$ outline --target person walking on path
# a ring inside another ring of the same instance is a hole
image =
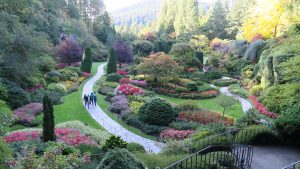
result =
[[[85,94],[83,99],[84,101],[85,107],[86,105],[89,109],[89,97]]]
[[[94,106],[96,106],[97,102],[97,99],[96,92],[94,92],[93,97]]]
[[[90,101],[90,105],[91,103],[93,106],[94,100],[94,94],[92,92],[89,97]]]

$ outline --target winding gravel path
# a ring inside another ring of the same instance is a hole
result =
[[[109,117],[97,104],[96,106],[92,106],[88,109],[87,110],[94,119],[110,133],[119,136],[124,140],[127,142],[134,142],[139,144],[145,147],[146,151],[150,153],[159,153],[163,147],[163,143],[157,142],[140,136],[135,134],[121,126],[121,125]],[[82,98],[84,94],[92,93],[91,92],[93,91],[93,87],[95,83],[100,77],[104,75],[104,68],[105,64],[101,64],[98,68],[97,74],[90,79],[84,84],[82,94]]]
[[[236,100],[237,100],[241,103],[242,107],[244,113],[247,113],[248,110],[252,108],[252,106],[251,102],[239,96],[234,94],[229,91],[228,87],[221,87],[220,90],[220,92],[228,96],[232,97]],[[212,85],[210,86],[216,88],[217,88],[216,86]]]

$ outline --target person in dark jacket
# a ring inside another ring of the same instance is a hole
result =
[[[87,106],[89,109],[89,99],[88,95],[85,94],[83,98],[85,106]]]
[[[92,92],[89,97],[89,101],[92,106],[94,102],[94,94]]]
[[[93,100],[95,107],[97,103],[97,96],[95,92],[94,91],[93,98]]]

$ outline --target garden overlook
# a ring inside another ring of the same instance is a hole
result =
[[[300,169],[300,0],[87,0],[0,0],[0,169],[174,169]]]

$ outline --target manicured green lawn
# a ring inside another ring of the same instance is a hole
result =
[[[191,102],[197,104],[199,107],[200,108],[206,109],[212,111],[221,113],[223,109],[222,107],[217,104],[217,98],[207,99],[191,100],[176,98],[166,96],[162,95],[157,95],[160,97],[168,101],[168,102],[178,104],[178,105],[183,104],[187,102]],[[233,117],[237,119],[244,115],[241,104],[237,101],[236,101],[235,105],[230,109],[225,111],[225,115]]]

